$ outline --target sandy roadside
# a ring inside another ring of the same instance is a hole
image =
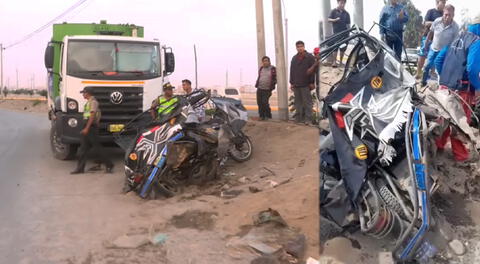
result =
[[[316,128],[272,121],[266,122],[251,121],[246,128],[246,132],[252,139],[254,150],[251,160],[244,163],[229,162],[220,180],[203,187],[188,187],[182,195],[167,200],[143,201],[134,194],[120,195],[124,177],[120,166],[113,176],[90,174],[74,177],[56,168],[55,164],[63,162],[51,159],[47,164],[37,164],[39,173],[44,175],[37,187],[54,199],[44,201],[49,210],[62,217],[40,226],[32,236],[38,252],[37,258],[53,263],[134,263],[148,261],[155,263],[248,263],[260,254],[248,246],[232,246],[232,241],[245,236],[246,230],[254,229],[253,218],[260,212],[270,208],[279,212],[289,227],[306,236],[305,257],[319,258],[318,221],[318,179],[317,175],[318,161],[318,132]],[[147,246],[131,249],[120,249],[105,247],[108,243],[125,234],[150,235],[151,230],[168,235],[166,244],[158,246]],[[0,101],[0,109],[42,114],[47,112],[45,104],[19,101]],[[222,197],[221,191],[232,191],[238,195],[234,197]],[[80,195],[63,195],[72,191]]]

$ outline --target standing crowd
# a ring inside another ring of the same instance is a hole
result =
[[[416,78],[420,80],[421,86],[426,86],[429,80],[436,80],[441,89],[447,89],[462,98],[463,109],[470,124],[472,116],[471,109],[477,105],[480,100],[480,13],[463,31],[455,21],[455,6],[447,4],[447,0],[436,0],[436,7],[428,10],[424,18],[424,28],[421,38]],[[408,20],[408,15],[403,5],[396,0],[390,0],[389,4],[384,7],[380,15],[381,35],[386,44],[394,50],[398,58],[401,59],[403,44],[403,29]],[[472,158],[467,148],[448,128],[441,137],[436,140],[437,147],[441,152],[444,148],[449,138],[456,161],[466,161]]]
[[[305,43],[300,40],[295,43],[297,53],[291,58],[289,78],[290,88],[294,95],[294,103],[295,113],[294,118],[296,123],[309,125],[313,123],[313,105],[312,92],[315,88],[315,84],[318,80],[316,74],[319,64],[318,47],[313,54],[309,53],[305,48]],[[260,120],[267,120],[272,118],[269,100],[276,85],[276,68],[271,63],[269,57],[265,56],[262,59],[262,64],[258,71],[258,76],[255,86],[257,89],[257,103]],[[330,12],[328,20],[332,25],[334,34],[347,30],[350,26],[350,15],[345,9],[346,0],[337,0],[338,6]],[[336,59],[339,52],[340,60],[338,64],[334,59],[332,67],[338,67],[338,65],[343,65],[343,57],[346,50],[346,46],[340,48],[334,55]]]

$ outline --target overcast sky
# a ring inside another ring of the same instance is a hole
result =
[[[172,46],[176,57],[176,72],[169,78],[176,86],[181,79],[188,78],[194,81],[194,61],[193,44],[197,45],[199,73],[199,86],[224,85],[226,72],[229,71],[229,85],[254,84],[257,73],[255,0],[135,0],[86,0],[88,1],[57,22],[85,23],[100,22],[103,18],[109,23],[129,23],[145,26],[145,38],[150,39],[157,38],[165,45]],[[0,43],[8,45],[20,39],[55,17],[74,4],[78,0],[23,0],[9,1],[1,0],[0,5]],[[44,48],[52,36],[52,26],[19,45],[13,47],[4,51],[4,84],[9,83],[13,89],[16,84],[16,68],[19,74],[20,87],[30,86],[30,79],[34,74],[36,86],[45,86],[46,72],[43,65]],[[288,20],[289,60],[295,53],[294,42],[301,39],[306,43],[307,50],[311,51],[318,43],[318,22],[320,18],[320,0],[284,0]],[[272,15],[272,0],[264,0],[265,22],[267,54],[275,62]],[[364,0],[365,28],[369,28],[374,20],[378,22],[378,16],[383,4],[383,0]],[[459,10],[468,6],[468,14],[472,17],[480,12],[480,0],[449,0],[457,9],[456,21],[461,22]],[[414,4],[425,14],[428,9],[434,7],[435,0],[413,0]],[[347,0],[347,10],[353,16],[352,0]],[[331,0],[331,7],[336,7],[336,0]]]

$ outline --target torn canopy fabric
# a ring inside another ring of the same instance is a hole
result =
[[[351,201],[356,201],[366,176],[368,165],[380,155],[384,155],[383,159],[391,162],[396,151],[386,151],[379,154],[379,150],[385,150],[385,145],[389,145],[394,138],[396,133],[401,131],[413,109],[411,94],[411,76],[403,70],[402,65],[388,53],[380,50],[372,60],[356,72],[352,72],[335,87],[325,99],[332,133],[340,165],[340,171],[348,194]],[[367,157],[361,157],[357,151],[363,146],[367,148]]]
[[[458,95],[455,94],[455,92],[447,89],[438,89],[433,91],[428,88],[425,92],[425,96],[424,101],[426,105],[434,109],[435,109],[435,114],[442,117],[447,120],[449,120],[450,124],[454,126],[474,144],[476,138],[474,132],[472,128],[468,123],[467,118],[464,111],[462,106],[462,102]]]

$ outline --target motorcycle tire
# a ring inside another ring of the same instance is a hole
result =
[[[167,198],[170,198],[180,193],[180,187],[175,184],[171,182],[162,180],[166,177],[163,176],[167,173],[170,173],[170,170],[164,169],[163,169],[158,177],[158,179],[154,184],[152,189],[151,192],[155,192],[155,194],[152,194],[156,197],[155,198],[159,196],[163,196]]]
[[[156,185],[158,192],[159,195],[168,198],[170,198],[178,194],[179,192],[179,191],[178,187],[172,186],[168,184],[162,183],[157,183]],[[155,195],[156,197],[156,194]]]
[[[237,154],[233,154],[237,152],[236,151],[232,152],[233,151],[229,151],[229,154],[232,159],[238,162],[244,162],[250,159],[252,155],[253,151],[253,145],[251,141],[248,136],[242,135],[244,136],[242,136],[245,141],[242,145],[246,145],[248,152],[246,155],[241,156]]]

